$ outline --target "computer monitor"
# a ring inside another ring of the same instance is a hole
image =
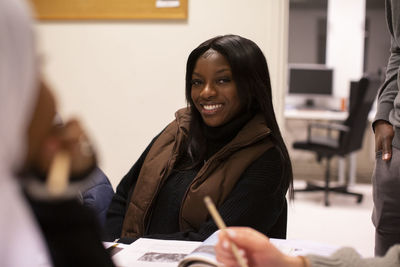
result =
[[[288,91],[289,95],[295,95],[300,97],[305,100],[303,105],[306,107],[315,107],[315,98],[321,97],[332,96],[333,92],[333,69],[329,68],[324,65],[312,64],[289,64],[289,74]]]

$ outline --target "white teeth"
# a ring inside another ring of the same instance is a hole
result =
[[[214,105],[203,105],[203,108],[206,110],[212,110],[222,107],[222,104],[216,104]]]

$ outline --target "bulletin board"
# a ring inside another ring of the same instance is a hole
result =
[[[137,19],[187,19],[188,13],[188,0],[31,0],[38,19],[43,20],[114,20]]]

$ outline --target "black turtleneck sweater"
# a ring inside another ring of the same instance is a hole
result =
[[[243,225],[253,227],[262,232],[268,234],[282,212],[286,205],[285,195],[287,188],[279,189],[281,172],[279,151],[275,148],[269,150],[246,170],[226,201],[217,209],[228,226]],[[189,168],[184,167],[190,164],[188,156],[183,156],[179,161],[174,171],[165,182],[159,192],[148,223],[145,237],[150,238],[202,241],[218,229],[211,217],[198,231],[191,231],[181,232],[179,228],[179,213],[184,194],[197,174],[201,167]],[[114,197],[107,214],[106,235],[108,241],[119,238],[126,209],[138,176],[142,164],[156,137],[150,144],[129,172],[122,180],[118,186]],[[203,125],[203,133],[206,138],[207,147],[206,158],[209,158],[233,139],[242,128],[253,116],[249,114],[242,114],[227,124],[217,127],[210,127]],[[286,220],[277,235],[270,237],[286,238]],[[120,242],[129,243],[135,239],[123,238]]]

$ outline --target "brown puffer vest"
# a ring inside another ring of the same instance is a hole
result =
[[[266,125],[262,114],[257,114],[243,127],[234,139],[211,157],[200,170],[185,193],[180,211],[180,230],[199,229],[200,225],[207,220],[208,212],[203,202],[204,196],[209,195],[217,206],[223,202],[248,166],[274,145],[268,137],[271,131]],[[153,204],[160,189],[166,179],[170,175],[178,156],[179,149],[187,135],[190,119],[190,109],[184,108],[176,112],[176,120],[169,124],[154,143],[148,153],[143,164],[124,219],[121,237],[137,238],[143,236],[145,232],[147,220]]]

